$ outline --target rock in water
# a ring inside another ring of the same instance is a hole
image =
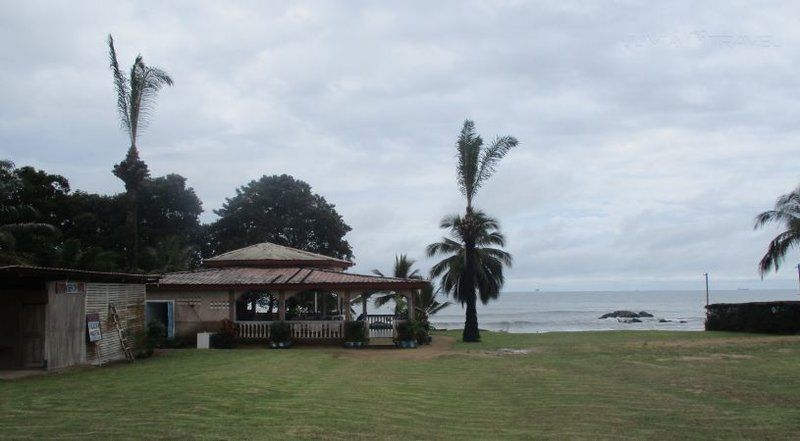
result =
[[[613,318],[636,318],[639,316],[636,312],[624,310],[619,310],[611,313],[608,313],[601,316],[600,319]]]
[[[642,311],[638,313],[638,317],[643,318],[650,318],[654,317],[653,314],[651,314],[645,311]]]

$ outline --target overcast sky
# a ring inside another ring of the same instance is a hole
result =
[[[207,222],[235,188],[263,175],[287,173],[305,181],[335,205],[353,231],[347,237],[354,249],[358,271],[390,270],[395,253],[409,253],[427,271],[431,262],[422,258],[425,245],[439,238],[438,219],[464,207],[455,182],[454,142],[465,117],[474,119],[483,138],[509,133],[521,141],[478,196],[477,205],[501,219],[516,264],[508,273],[507,290],[638,289],[702,288],[702,273],[711,272],[712,288],[796,287],[797,252],[791,253],[783,271],[760,281],[756,265],[776,228],[752,231],[753,217],[800,183],[800,100],[798,3],[794,2],[674,2],[481,2],[299,2],[294,4],[255,2],[1,2],[0,12],[0,157],[68,176],[73,188],[102,193],[122,192],[124,186],[110,172],[127,150],[126,135],[118,128],[111,74],[107,66],[106,34],[113,33],[122,65],[129,66],[136,54],[171,73],[176,85],[160,94],[154,119],[140,141],[140,152],[155,176],[175,172],[186,177],[203,202]]]

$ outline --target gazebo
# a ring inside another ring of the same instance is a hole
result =
[[[343,323],[354,319],[353,304],[360,300],[361,312],[357,319],[365,321],[368,325],[371,342],[377,344],[388,343],[395,335],[396,326],[399,321],[414,317],[414,291],[426,287],[429,282],[425,280],[396,278],[348,273],[344,270],[352,266],[353,262],[270,243],[261,243],[215,256],[205,260],[201,268],[193,271],[166,273],[158,282],[148,286],[146,310],[149,320],[162,320],[171,336],[193,337],[197,332],[218,330],[221,319],[228,319],[236,323],[240,339],[268,339],[270,323],[276,320],[286,321],[291,325],[293,337],[297,339],[326,340],[343,338]],[[368,298],[376,292],[392,293],[406,300],[406,315],[368,313]]]

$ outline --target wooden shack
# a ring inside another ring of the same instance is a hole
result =
[[[71,269],[15,265],[0,267],[0,369],[56,369],[83,364],[100,364],[126,359],[120,334],[131,343],[135,334],[144,328],[145,285],[158,279],[148,275],[75,270]],[[118,320],[113,320],[110,310],[116,309]],[[90,327],[93,331],[91,340],[89,334]]]

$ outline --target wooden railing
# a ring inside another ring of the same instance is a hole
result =
[[[375,314],[366,316],[366,321],[369,331],[369,338],[382,338],[386,337],[393,338],[395,334],[396,327],[398,322],[405,321],[400,319],[399,319],[392,314]]]
[[[343,332],[343,321],[286,321],[290,324],[292,331],[292,337],[296,339],[341,339],[344,337]],[[239,338],[248,339],[269,339],[269,325],[274,322],[268,321],[238,321],[236,324]]]

